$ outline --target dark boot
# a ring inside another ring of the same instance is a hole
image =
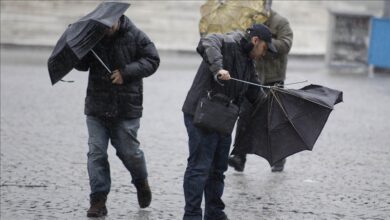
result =
[[[229,219],[226,214],[223,214],[223,216],[221,216],[217,219],[220,220],[229,220]]]
[[[150,187],[147,179],[139,181],[138,181],[134,183],[135,186],[137,190],[137,196],[139,205],[141,208],[145,208],[149,206],[151,202],[152,197]]]
[[[224,214],[220,216],[216,218],[217,217],[214,217],[204,216],[204,220],[229,220],[229,219],[226,214]]]
[[[282,172],[284,170],[284,166],[286,162],[286,159],[283,159],[278,161],[272,166],[271,171],[274,172]]]
[[[243,171],[245,167],[246,157],[246,155],[234,155],[229,157],[228,162],[229,166],[233,167],[236,171],[240,172],[244,172]]]
[[[102,194],[98,194],[94,195],[91,195],[90,198],[90,207],[87,212],[87,217],[101,217],[107,215],[106,200],[107,199],[106,195]]]

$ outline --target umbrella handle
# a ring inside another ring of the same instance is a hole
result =
[[[92,48],[91,51],[94,55],[106,69],[111,75],[112,72],[107,66],[95,52]]]

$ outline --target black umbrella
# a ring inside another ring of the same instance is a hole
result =
[[[332,110],[334,105],[342,101],[342,92],[318,85],[309,85],[298,90],[292,89],[284,89],[277,87],[269,87],[269,97],[267,102],[246,113],[241,115],[238,125],[236,138],[232,154],[253,153],[265,158],[269,162],[271,166],[276,162],[291,155],[304,150],[312,150],[314,145],[320,134]]]
[[[88,52],[92,50],[93,54],[101,61],[97,54],[92,49],[104,36],[109,28],[111,28],[119,19],[131,4],[116,2],[103,2],[93,11],[76,22],[68,26],[68,27],[58,41],[48,61],[48,68],[51,81],[53,85],[61,79],[74,68],[74,67]],[[103,62],[102,63],[109,72],[111,72]]]

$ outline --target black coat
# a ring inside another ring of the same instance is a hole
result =
[[[199,99],[207,95],[208,90],[214,93],[221,93],[227,96],[237,104],[240,105],[243,99],[246,98],[252,103],[263,97],[259,96],[262,91],[259,87],[251,86],[233,80],[225,81],[219,80],[225,85],[221,85],[214,79],[219,70],[224,69],[228,71],[232,77],[256,83],[260,83],[255,72],[254,62],[249,58],[248,54],[250,50],[248,47],[248,43],[242,32],[233,32],[226,34],[211,34],[206,36],[201,39],[197,48],[198,53],[204,58],[198,70],[192,85],[188,93],[182,109],[183,112],[193,116]]]
[[[138,118],[142,116],[143,88],[142,78],[150,76],[157,70],[160,61],[158,53],[154,45],[147,36],[132,23],[126,16],[122,16],[120,20],[120,28],[113,36],[104,38],[95,46],[94,50],[111,70],[119,69],[124,81],[123,85],[114,85],[107,77],[107,71],[90,52],[75,68],[82,71],[89,71],[89,78],[87,91],[87,95],[85,101],[85,114],[94,116],[109,117],[132,118]]]

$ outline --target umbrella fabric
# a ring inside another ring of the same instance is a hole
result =
[[[272,86],[269,92],[269,97],[266,103],[242,114],[239,121],[236,138],[232,154],[253,153],[265,158],[271,165],[280,160],[298,152],[305,150],[312,150],[314,145],[320,134],[332,110],[334,105],[342,101],[342,92],[318,85],[310,85],[298,90],[292,89],[284,89]]]
[[[130,5],[126,3],[112,2],[102,2],[96,9],[73,24],[69,25],[58,41],[48,61],[48,68],[51,81],[53,85],[64,77],[67,73],[71,71],[78,62],[103,38],[107,30],[115,24],[127,9]]]
[[[228,0],[224,1],[216,0],[209,0],[201,6],[201,19],[199,23],[199,31],[202,36],[207,34],[214,33],[224,33],[232,31],[239,30],[243,31],[255,23],[264,23],[267,19],[268,16],[264,13],[264,0],[252,1],[254,0],[244,0],[240,1],[234,0]]]

